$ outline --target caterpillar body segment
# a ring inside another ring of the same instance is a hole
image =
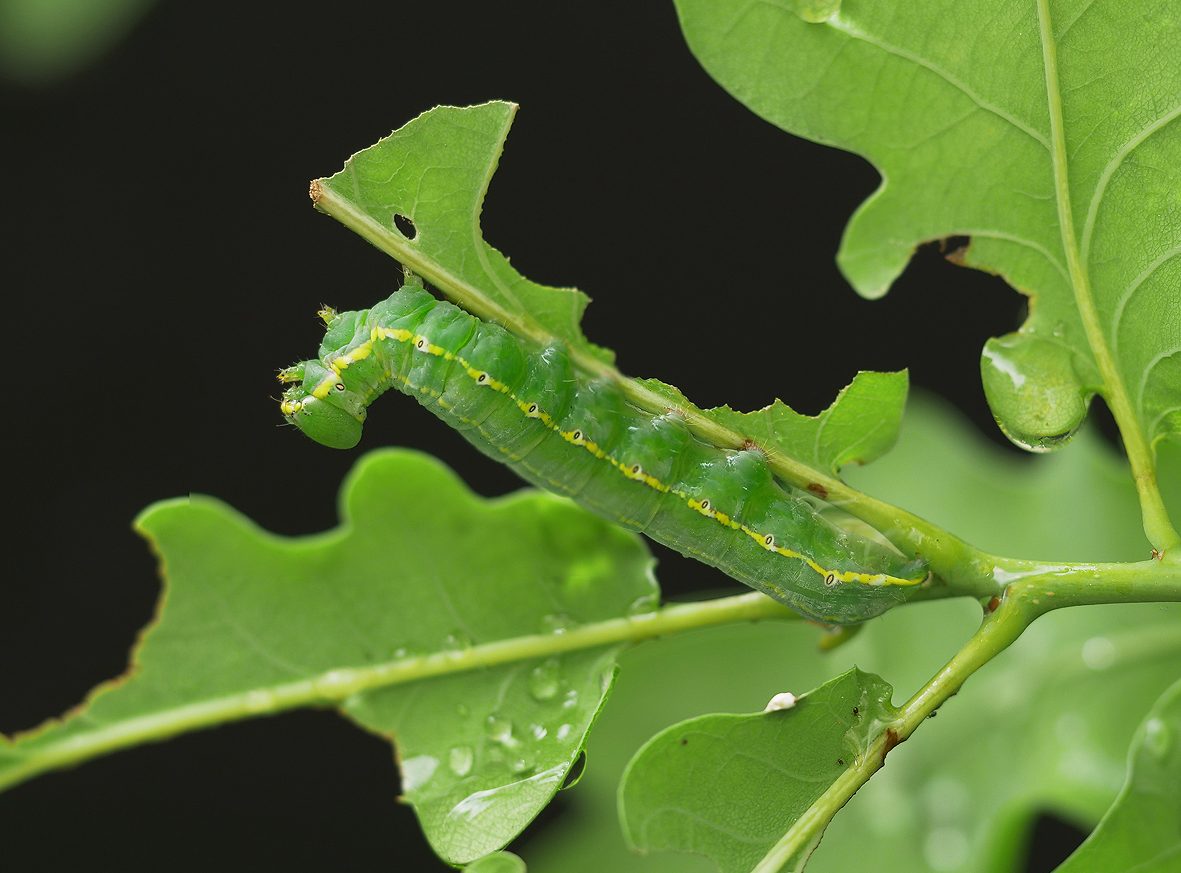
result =
[[[803,493],[776,480],[758,448],[726,449],[699,440],[674,411],[658,416],[630,405],[612,379],[592,378],[574,368],[561,342],[540,347],[437,299],[421,287],[408,285],[371,309],[332,314],[318,359],[282,371],[304,377],[285,392],[281,407],[285,417],[319,443],[349,449],[359,440],[368,404],[391,387],[416,398],[486,454],[507,464],[535,485],[570,497],[589,509],[715,567],[814,619],[843,624],[861,622],[904,600],[909,589],[929,577],[924,563],[903,558],[882,544],[842,531],[820,515]]]

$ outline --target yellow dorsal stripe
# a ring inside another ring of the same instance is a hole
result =
[[[608,454],[580,429],[565,431],[537,404],[519,397],[487,371],[479,370],[461,356],[431,342],[428,338],[405,329],[374,327],[368,340],[345,354],[324,362],[335,373],[323,379],[312,391],[312,396],[323,399],[334,389],[340,375],[352,364],[368,358],[379,340],[389,340],[409,344],[417,351],[457,362],[469,378],[480,387],[490,388],[504,394],[528,417],[536,419],[573,445],[582,447],[597,459],[606,461],[622,475],[664,494],[671,494],[684,502],[688,507],[730,529],[744,533],[769,551],[804,563],[821,577],[827,585],[851,582],[873,586],[909,586],[922,583],[927,578],[907,579],[884,574],[875,574],[826,568],[804,553],[777,544],[773,536],[755,530],[720,511],[705,507],[701,501],[647,473],[639,465],[627,464]],[[407,377],[385,374],[420,393],[429,393],[437,399],[438,393],[411,384]],[[298,403],[285,402],[281,407],[286,415],[298,410]],[[491,440],[491,436],[480,426],[479,431]],[[561,491],[561,483],[552,482],[554,486]]]

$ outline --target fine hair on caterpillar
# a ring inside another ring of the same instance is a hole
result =
[[[284,416],[314,440],[335,448],[351,448],[359,441],[368,405],[391,387],[415,398],[486,454],[507,464],[535,485],[570,497],[587,508],[717,568],[812,618],[832,623],[855,623],[877,615],[906,598],[907,591],[929,577],[922,561],[905,559],[879,542],[839,529],[817,512],[808,495],[775,479],[762,450],[751,441],[737,449],[719,447],[699,439],[676,412],[655,415],[628,403],[616,380],[579,372],[561,341],[535,344],[434,297],[419,285],[410,283],[371,309],[337,313],[325,307],[321,314],[328,326],[318,357],[280,372],[281,380],[292,383],[280,404]]]

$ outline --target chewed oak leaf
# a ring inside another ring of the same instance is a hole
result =
[[[959,236],[972,239],[956,262],[1000,275],[1030,298],[1028,318],[1018,331],[986,342],[981,364],[986,396],[1001,427],[1016,443],[1040,452],[1060,445],[1078,429],[1093,394],[1102,394],[1119,425],[1140,490],[1149,540],[1162,549],[1177,543],[1153,486],[1154,449],[1162,439],[1181,437],[1181,210],[1181,17],[1171,0],[1145,2],[1131,15],[1122,0],[955,3],[951,0],[905,3],[724,0],[675,0],[683,29],[694,55],[717,81],[754,112],[789,132],[864,156],[882,173],[882,185],[857,209],[843,236],[837,262],[853,286],[867,298],[884,295],[922,242]]]
[[[577,289],[544,286],[523,277],[498,250],[483,240],[479,228],[479,212],[518,106],[509,102],[494,101],[471,107],[439,107],[423,113],[377,143],[352,155],[337,174],[312,182],[312,197],[318,208],[333,215],[436,286],[456,295],[470,312],[536,335],[557,338],[596,361],[611,363],[612,353],[587,342],[579,323],[590,298]],[[407,234],[405,220],[411,222],[413,237]]]
[[[828,407],[816,415],[798,413],[781,400],[776,400],[766,408],[751,412],[739,412],[727,406],[701,410],[702,414],[731,430],[745,435],[765,452],[781,452],[825,473],[836,474],[845,464],[865,464],[879,457],[891,448],[897,440],[908,393],[908,379],[906,371],[892,372],[860,371]],[[677,404],[693,405],[678,389],[654,380],[644,380],[644,384],[661,393]],[[821,499],[828,497],[821,485],[808,488]]]
[[[313,198],[318,209],[332,216],[393,257],[463,309],[543,348],[557,340],[564,345],[573,367],[589,378],[617,381],[631,404],[658,415],[673,405],[697,435],[722,447],[739,448],[751,441],[791,469],[776,470],[801,488],[830,478],[837,466],[852,461],[866,462],[886,450],[895,438],[907,385],[904,373],[861,373],[828,410],[816,417],[798,415],[780,402],[748,414],[727,409],[701,411],[675,389],[655,380],[628,379],[612,367],[613,354],[586,341],[579,324],[589,298],[577,289],[542,286],[523,277],[481,235],[480,216],[490,179],[495,170],[517,106],[497,101],[471,107],[438,107],[420,115],[372,146],[354,154],[338,174],[313,182]]]
[[[538,659],[521,657],[464,666],[464,659],[502,641],[535,637],[656,608],[658,592],[651,574],[652,559],[639,538],[548,495],[530,491],[491,501],[475,496],[441,463],[415,452],[385,450],[362,458],[342,489],[342,526],[319,535],[288,538],[267,533],[227,506],[203,496],[161,503],[144,512],[137,524],[159,553],[167,582],[158,619],[144,634],[128,677],[101,687],[78,709],[36,731],[0,742],[0,790],[46,771],[136,744],[215,724],[302,706],[336,707],[357,724],[395,742],[405,795],[437,853],[453,865],[466,863],[503,848],[549,802],[582,752],[587,733],[613,682],[618,645],[604,645]]]

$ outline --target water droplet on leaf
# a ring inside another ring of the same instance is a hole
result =
[[[626,612],[628,616],[633,617],[648,614],[654,612],[658,607],[659,596],[654,593],[649,593],[635,599],[628,607]]]
[[[444,649],[457,650],[469,648],[472,646],[472,639],[461,631],[453,631],[446,636],[443,642]]]
[[[428,755],[423,755],[406,759],[401,762],[402,786],[404,792],[412,792],[424,785],[433,775],[438,766],[438,759]]]
[[[1042,339],[1031,333],[1016,333],[988,340],[982,353],[981,370],[986,396],[997,422],[1007,437],[1022,448],[1037,452],[1050,451],[1064,444],[1077,430],[1087,415],[1089,396],[1075,370],[1072,352],[1060,343]]]
[[[532,770],[532,765],[526,758],[515,758],[510,763],[510,770],[515,774],[521,774]]]
[[[1153,717],[1146,723],[1145,728],[1144,744],[1147,751],[1157,758],[1163,760],[1169,752],[1172,741],[1172,732],[1168,724],[1161,719]]]
[[[794,13],[804,21],[810,23],[821,23],[829,20],[836,15],[840,8],[841,0],[795,0],[792,4]]]
[[[577,624],[572,620],[570,616],[564,613],[557,613],[544,616],[542,620],[542,632],[552,634],[561,634],[567,632]]]
[[[512,722],[493,713],[486,719],[486,732],[489,739],[500,746],[513,747],[520,743],[514,736]]]
[[[536,701],[543,702],[553,699],[560,690],[561,682],[561,668],[559,660],[555,658],[550,658],[533,668],[530,673],[528,682],[531,695]]]
[[[462,778],[466,776],[471,772],[474,761],[474,753],[471,747],[467,746],[454,746],[449,753],[449,766],[452,772],[457,776]]]

